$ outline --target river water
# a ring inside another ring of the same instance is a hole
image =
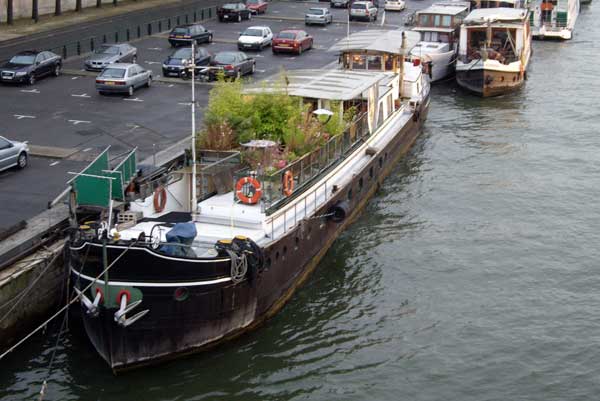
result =
[[[600,395],[600,348],[599,191],[600,109],[597,102],[600,85],[596,70],[600,62],[600,26],[595,22],[600,6],[596,0],[580,14],[574,39],[568,43],[534,42],[534,55],[526,87],[516,94],[485,100],[464,92],[451,83],[433,87],[431,109],[424,133],[409,155],[398,166],[357,221],[336,242],[306,285],[297,292],[289,304],[262,328],[220,348],[184,360],[115,377],[95,353],[84,334],[74,325],[58,347],[44,400],[391,400],[593,400]],[[1,363],[0,372],[0,401],[34,399],[47,373],[56,338],[42,335]]]

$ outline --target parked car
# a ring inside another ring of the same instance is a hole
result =
[[[401,11],[405,9],[406,5],[404,0],[385,0],[385,2],[384,9],[388,11]]]
[[[189,46],[191,41],[195,40],[199,43],[211,43],[213,38],[213,33],[202,25],[198,24],[190,24],[188,25],[183,25],[177,26],[171,30],[168,40],[171,45],[175,47],[180,45]]]
[[[47,75],[60,76],[62,68],[62,58],[56,54],[48,51],[24,51],[18,53],[0,67],[0,82],[7,83],[25,83],[32,85],[40,78]]]
[[[244,19],[249,20],[251,19],[251,11],[247,8],[245,4],[241,3],[227,3],[217,9],[218,20],[222,22],[227,21],[235,21],[240,22]]]
[[[104,44],[97,48],[92,55],[85,60],[84,65],[86,70],[100,71],[109,65],[115,63],[121,63],[126,62],[137,63],[137,49],[134,47],[126,43],[122,43],[120,44]]]
[[[96,88],[100,95],[111,93],[125,93],[129,96],[133,96],[134,90],[143,86],[150,87],[152,80],[152,76],[150,71],[145,69],[138,64],[126,63],[115,63],[104,69],[96,78]]]
[[[218,74],[222,71],[225,77],[232,78],[232,79],[239,78],[247,74],[254,74],[256,67],[256,62],[254,58],[247,56],[244,52],[228,51],[224,51],[216,54],[211,63],[211,67],[208,71],[208,75],[209,79],[213,80],[217,78]]]
[[[348,6],[350,2],[350,0],[331,0],[330,5],[331,8],[348,8]]]
[[[268,7],[268,3],[266,1],[262,0],[247,0],[246,3],[246,7],[254,14],[262,14],[266,13]]]
[[[319,24],[326,25],[332,23],[332,15],[328,8],[310,8],[305,15],[305,25],[315,24]]]
[[[12,141],[0,136],[0,171],[2,171],[12,167],[16,167],[22,169],[26,167],[28,163],[28,159],[29,149],[27,143],[23,142]]]
[[[363,19],[370,21],[373,20],[377,20],[378,8],[370,1],[357,1],[352,4],[350,8],[350,20]]]
[[[250,49],[261,50],[265,47],[271,45],[273,38],[273,34],[270,28],[266,26],[253,26],[248,28],[240,34],[237,45],[239,50],[248,50]]]
[[[192,47],[187,47],[185,48],[181,48],[177,50],[164,61],[162,67],[162,74],[166,77],[173,76],[185,78],[189,73],[188,65],[191,64],[192,58]],[[199,47],[195,49],[195,58],[196,72],[198,72],[200,67],[209,65],[212,57],[210,53],[204,48]]]
[[[276,35],[272,43],[272,50],[273,54],[284,52],[294,52],[300,55],[303,51],[311,49],[313,45],[313,37],[309,35],[304,30],[283,30]]]

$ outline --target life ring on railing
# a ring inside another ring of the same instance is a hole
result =
[[[246,176],[242,178],[237,181],[236,186],[236,194],[238,198],[242,203],[249,204],[255,204],[261,199],[262,193],[262,189],[259,181],[255,178]],[[244,192],[244,188],[247,188],[250,187],[250,189]]]
[[[285,196],[289,196],[293,193],[294,187],[294,180],[293,173],[289,170],[288,170],[284,173],[283,180],[283,192]]]
[[[161,186],[158,186],[154,193],[153,202],[155,212],[158,213],[162,212],[165,208],[167,200],[167,194],[165,188]]]

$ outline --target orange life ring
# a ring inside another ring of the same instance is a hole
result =
[[[154,193],[153,202],[155,212],[158,213],[162,212],[165,208],[167,200],[167,194],[165,188],[161,186],[159,186],[155,191]]]
[[[289,169],[284,173],[283,180],[283,192],[285,196],[289,196],[293,193],[294,185],[294,178],[292,173]]]
[[[255,178],[246,176],[242,178],[237,181],[236,186],[236,194],[238,198],[242,203],[249,204],[255,204],[261,199],[262,193],[262,189],[259,181]],[[246,192],[245,194],[244,188],[248,186],[252,186],[252,190]]]

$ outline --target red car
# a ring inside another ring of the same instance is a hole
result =
[[[313,45],[313,37],[309,35],[303,30],[285,30],[280,32],[273,38],[272,45],[272,51],[274,54],[282,52],[292,52],[300,54],[305,50],[311,49]]]
[[[254,14],[265,14],[268,6],[268,4],[266,1],[262,0],[247,0],[246,3],[246,7]]]

